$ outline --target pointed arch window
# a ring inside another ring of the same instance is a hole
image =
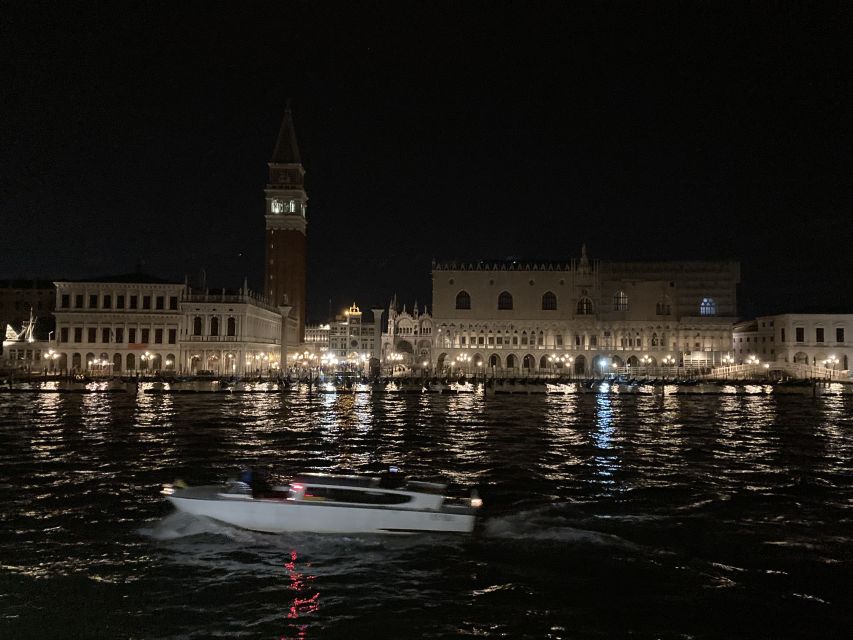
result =
[[[628,311],[628,296],[624,291],[620,290],[614,293],[613,298],[614,311]]]
[[[467,291],[462,290],[457,294],[456,299],[456,309],[471,309],[471,300],[470,296]]]
[[[508,291],[504,291],[499,294],[498,300],[498,310],[513,310],[513,297]]]
[[[704,298],[700,304],[700,316],[712,316],[716,315],[716,304],[713,298]]]
[[[549,291],[544,293],[542,297],[542,310],[557,310],[557,300],[556,296],[553,292]]]
[[[670,301],[668,297],[664,297],[663,299],[656,304],[656,315],[671,315],[671,306]]]
[[[593,307],[592,302],[589,298],[583,297],[578,301],[577,308],[577,315],[592,315],[593,311]]]

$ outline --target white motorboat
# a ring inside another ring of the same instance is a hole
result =
[[[448,487],[443,484],[402,479],[397,473],[377,477],[313,474],[299,474],[287,485],[260,488],[241,481],[232,481],[226,484],[190,487],[177,482],[173,485],[165,485],[162,492],[180,511],[209,518],[243,528],[260,532],[379,533],[407,534],[422,532],[471,533],[474,528],[477,514],[482,501],[473,491],[468,498],[450,498],[444,495]]]

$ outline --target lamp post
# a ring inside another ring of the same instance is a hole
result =
[[[570,370],[570,376],[572,372],[571,370],[574,358],[570,356],[563,356],[551,355],[548,359],[551,365],[552,374],[556,374],[556,369],[558,368],[562,369],[564,366],[568,366]]]
[[[827,369],[827,378],[832,379],[836,365],[839,363],[839,359],[836,355],[831,355],[822,362]]]
[[[393,376],[396,371],[399,362],[403,360],[403,354],[396,352],[391,352],[386,358],[387,361],[391,363],[391,375]]]
[[[756,368],[760,363],[760,359],[754,354],[752,354],[747,357],[747,359],[745,363],[751,367],[751,373],[752,377],[756,377]]]
[[[644,371],[645,375],[648,375],[648,369],[651,363],[652,359],[649,355],[645,354],[647,355],[642,356],[640,360],[644,367]]]
[[[47,362],[46,363],[48,366],[50,372],[53,373],[55,372],[56,364],[56,360],[61,356],[52,349],[49,349],[48,353],[44,354],[43,357]]]
[[[471,356],[467,354],[460,354],[456,357],[457,367],[461,369],[463,374],[467,373],[467,363],[471,361]]]
[[[675,366],[675,360],[673,356],[668,354],[662,359],[662,363],[666,368]],[[664,377],[665,379],[665,374]]]
[[[727,354],[722,357],[722,363],[724,367],[724,376],[727,381],[729,371],[729,367],[731,367],[734,363],[734,359],[731,355]]]
[[[482,372],[483,362],[482,360],[478,360],[476,363],[477,369],[477,373],[475,379],[475,383],[476,379],[480,377],[480,372]],[[485,378],[483,377],[483,378],[485,382]]]
[[[140,360],[145,366],[143,367],[144,371],[143,372],[143,376],[149,373],[149,370],[153,362],[154,355],[147,351],[140,356]]]

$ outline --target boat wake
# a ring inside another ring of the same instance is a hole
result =
[[[549,507],[519,512],[510,516],[490,518],[484,524],[482,536],[488,539],[529,540],[569,544],[630,547],[635,547],[634,543],[612,534],[577,527],[578,521],[554,513],[553,507]]]
[[[236,542],[255,542],[261,540],[262,536],[253,532],[233,527],[224,523],[220,523],[205,517],[177,512],[164,517],[152,527],[138,529],[138,534],[160,541],[174,540],[193,536],[206,535],[222,536]]]

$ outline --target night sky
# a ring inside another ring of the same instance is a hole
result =
[[[77,278],[142,270],[163,277],[195,281],[203,268],[211,287],[260,286],[263,266],[263,192],[270,158],[287,99],[291,97],[309,197],[309,318],[318,322],[352,302],[385,305],[396,292],[401,302],[429,302],[432,259],[569,259],[586,243],[591,259],[736,259],[742,261],[741,315],[808,309],[853,311],[853,3],[730,3],[712,2],[480,3],[109,3],[94,8],[82,3],[3,2],[0,23],[0,216],[0,277]]]

